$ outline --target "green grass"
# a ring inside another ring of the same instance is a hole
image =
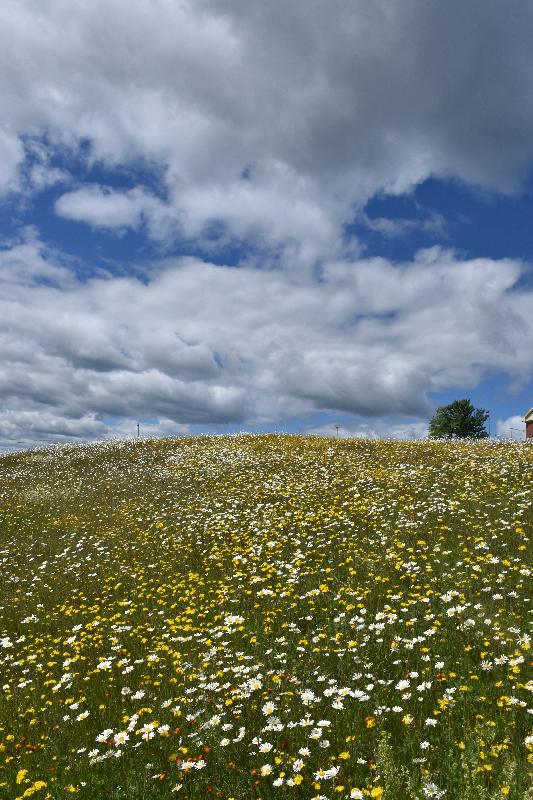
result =
[[[322,438],[242,435],[65,447],[4,456],[0,460],[0,797],[117,799],[214,797],[218,800],[344,798],[483,800],[532,798],[530,769],[533,755],[529,625],[530,621],[533,446],[508,443],[328,441]]]

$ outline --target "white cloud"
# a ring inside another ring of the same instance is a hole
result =
[[[428,424],[423,422],[388,423],[385,419],[372,422],[363,422],[337,426],[329,424],[312,427],[305,430],[307,434],[324,436],[332,438],[351,438],[384,439],[414,440],[427,438],[428,432]]]
[[[22,143],[17,135],[11,132],[0,129],[0,198],[11,190],[16,190],[18,183],[18,169],[22,165],[24,158],[24,149]]]
[[[5,130],[0,135],[0,186],[11,187],[21,163],[23,141],[45,135],[49,152],[58,147],[102,167],[125,168],[141,164],[159,171],[167,200],[156,202],[148,190],[116,191],[80,186],[58,201],[57,212],[99,227],[139,226],[144,218],[150,234],[161,240],[183,225],[184,235],[196,235],[211,222],[224,222],[229,236],[256,237],[276,247],[288,245],[300,266],[342,251],[342,225],[377,191],[404,192],[428,176],[451,176],[503,192],[517,187],[533,159],[533,107],[530,101],[533,59],[528,32],[533,26],[533,6],[518,0],[510,0],[503,14],[499,2],[451,0],[445,4],[400,0],[306,2],[201,0],[174,2],[135,0],[125,7],[119,0],[84,3],[49,0],[38,5],[28,0],[5,0],[0,11],[0,49],[4,56],[0,79],[0,96]],[[35,186],[62,178],[51,173],[36,176]]]
[[[144,219],[146,220],[156,212],[160,203],[156,198],[137,187],[127,191],[118,191],[96,185],[90,185],[64,194],[56,201],[55,210],[59,215],[73,220],[87,222],[90,226],[113,229],[138,228]]]
[[[22,201],[48,186],[62,187],[54,208],[59,216],[120,234],[127,228],[142,230],[162,245],[185,236],[199,251],[238,239],[252,245],[248,260],[232,270],[188,258],[154,263],[141,280],[104,275],[80,282],[69,259],[45,247],[31,228],[0,249],[0,397],[10,416],[0,416],[0,430],[11,440],[41,421],[50,431],[105,436],[108,420],[159,419],[159,426],[273,421],[318,410],[376,417],[429,416],[428,392],[455,386],[474,387],[487,372],[504,372],[517,382],[527,380],[533,315],[532,293],[518,283],[525,267],[516,261],[469,260],[433,247],[402,266],[380,259],[363,259],[356,243],[346,243],[344,223],[362,216],[366,200],[380,192],[406,193],[425,177],[450,177],[496,191],[516,191],[533,160],[533,106],[531,102],[533,4],[510,0],[503,11],[495,0],[422,4],[416,0],[295,0],[289,3],[278,0],[131,0],[126,9],[122,1],[6,0],[0,7],[0,104],[0,194],[19,192]],[[385,236],[401,236],[415,223],[366,218],[366,223]],[[121,189],[112,186],[118,170],[123,180],[145,174],[145,184]],[[444,230],[444,220],[432,216],[419,223],[428,233]],[[82,180],[96,166],[99,184]]]
[[[365,212],[360,217],[360,222],[371,230],[379,233],[388,238],[404,237],[414,231],[419,231],[430,234],[438,234],[442,236],[446,236],[446,223],[445,219],[442,215],[433,213],[428,217],[420,219],[399,218],[369,217]]]
[[[168,419],[151,422],[141,421],[138,429],[136,420],[125,419],[116,424],[107,428],[107,438],[113,437],[124,438],[137,438],[138,434],[142,438],[157,438],[164,437],[181,436],[189,434],[189,430],[188,426],[180,424]]]
[[[166,260],[145,280],[104,276],[79,283],[55,253],[47,251],[31,231],[23,242],[10,242],[0,253],[0,273],[4,278],[0,300],[0,395],[2,406],[14,414],[47,412],[70,426],[101,425],[103,419],[159,419],[161,425],[270,423],[319,410],[365,417],[355,430],[381,436],[392,425],[396,435],[413,436],[421,427],[398,428],[397,417],[429,418],[428,392],[452,386],[474,386],[488,371],[523,377],[532,338],[533,294],[516,286],[524,268],[516,261],[461,260],[451,252],[434,249],[420,253],[416,261],[397,267],[381,259],[330,262],[324,266],[320,282],[281,270],[231,269],[188,258]],[[4,437],[21,438],[11,423],[4,430]],[[370,421],[388,415],[393,423]]]
[[[11,291],[15,285],[20,291],[24,291],[23,287],[41,284],[46,282],[53,286],[64,288],[71,288],[77,283],[69,267],[73,265],[68,259],[57,252],[45,247],[39,239],[38,230],[32,226],[27,226],[19,230],[18,236],[11,239],[0,241],[0,290],[5,290],[8,296],[8,287]]]
[[[519,415],[515,415],[502,420],[498,420],[496,424],[496,435],[502,438],[518,440],[523,440],[525,437],[525,426],[524,417]]]
[[[114,423],[97,418],[94,414],[84,414],[78,418],[71,419],[54,410],[0,410],[0,450],[20,450],[35,446],[42,447],[48,444],[58,444],[91,440],[138,438],[137,420],[124,418]],[[189,427],[167,419],[151,422],[141,421],[138,435],[144,438],[187,435]]]
[[[74,419],[69,419],[51,410],[44,409],[36,410],[4,410],[0,411],[0,447],[18,449],[38,444],[74,441],[79,438],[84,439],[103,438],[108,430],[107,426],[90,414],[84,415]]]

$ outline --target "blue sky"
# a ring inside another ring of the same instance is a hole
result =
[[[41,14],[26,0],[6,3],[0,11],[0,45],[7,58],[0,79],[0,448],[8,449],[48,442],[134,435],[138,421],[147,436],[249,430],[331,433],[408,438],[424,436],[434,407],[464,396],[490,411],[492,434],[521,438],[523,414],[533,405],[532,352],[533,336],[533,112],[530,101],[531,55],[528,36],[533,11],[526,2],[462,4],[453,0],[445,9],[412,1],[300,3],[220,2],[132,2],[127,17],[120,2],[82,4],[48,0]]]

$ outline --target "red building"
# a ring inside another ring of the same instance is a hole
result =
[[[531,408],[529,412],[525,415],[526,431],[526,438],[533,438],[533,408]]]

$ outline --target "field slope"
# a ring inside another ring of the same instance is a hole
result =
[[[386,800],[532,798],[528,776],[533,755],[530,635],[533,447],[509,443],[377,442],[274,435],[236,436],[107,443],[6,455],[0,461],[0,797],[116,799],[164,798],[279,799],[382,798]]]

